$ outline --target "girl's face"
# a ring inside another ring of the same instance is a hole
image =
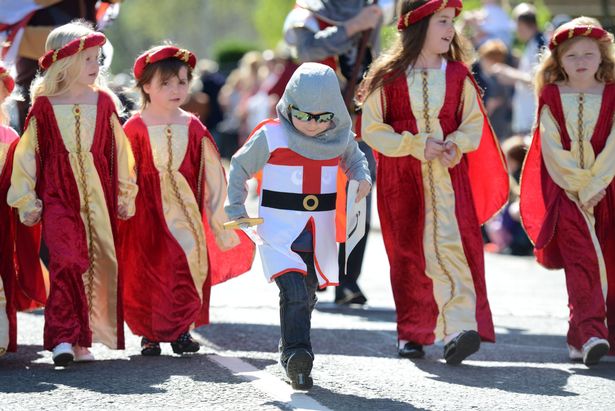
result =
[[[187,97],[189,88],[188,71],[186,67],[181,67],[177,76],[172,76],[163,81],[159,70],[157,71],[152,78],[151,82],[143,85],[143,90],[150,96],[150,104],[159,108],[170,110],[176,110],[183,104]]]
[[[430,19],[423,49],[425,51],[432,54],[444,54],[449,51],[451,43],[454,37],[455,33],[453,22],[455,15],[455,9],[451,7],[448,7],[434,14]]]
[[[98,76],[100,69],[99,63],[99,59],[100,47],[91,47],[86,49],[82,52],[84,56],[84,64],[78,76],[77,84],[83,86],[91,86],[95,81]]]
[[[574,41],[560,57],[562,67],[568,76],[569,80],[573,82],[585,82],[594,78],[602,59],[598,44],[595,40],[581,37]]]

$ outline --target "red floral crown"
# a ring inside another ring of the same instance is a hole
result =
[[[606,30],[595,26],[581,25],[579,26],[572,26],[568,29],[564,29],[552,37],[549,43],[549,49],[551,50],[568,40],[575,37],[588,37],[593,38],[599,41],[613,41],[613,39]]]
[[[15,82],[12,76],[8,73],[7,69],[1,66],[0,67],[0,79],[3,83],[7,90],[9,94],[13,91],[15,86]]]
[[[419,21],[448,7],[452,7],[455,8],[455,15],[458,16],[463,6],[462,0],[429,0],[428,2],[400,16],[397,24],[398,31],[402,31],[411,25]]]
[[[61,59],[77,54],[87,48],[98,46],[102,46],[106,41],[105,35],[99,32],[95,32],[71,41],[64,46],[56,50],[48,50],[39,60],[39,66],[46,71],[52,64]]]
[[[195,68],[197,60],[195,55],[188,50],[179,48],[174,46],[165,46],[152,52],[145,52],[136,59],[133,69],[134,75],[137,80],[141,77],[145,68],[149,64],[154,63],[165,59],[174,58],[182,61],[189,65],[193,69]]]

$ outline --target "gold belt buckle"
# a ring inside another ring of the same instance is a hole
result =
[[[316,209],[317,208],[319,204],[319,200],[317,196],[313,195],[308,195],[304,197],[303,201],[303,205],[304,209],[308,211],[312,211]],[[309,203],[312,202],[312,204]]]

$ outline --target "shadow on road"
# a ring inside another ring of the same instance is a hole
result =
[[[104,394],[153,394],[171,391],[164,386],[174,378],[186,377],[193,381],[230,384],[241,384],[246,382],[234,376],[230,372],[209,360],[207,354],[198,354],[184,357],[165,355],[147,358],[137,355],[124,359],[101,360],[91,363],[74,363],[65,368],[56,368],[49,362],[40,363],[32,362],[43,357],[37,353],[44,350],[41,346],[20,346],[18,353],[9,353],[2,358],[0,373],[0,393],[38,393],[56,390],[60,386],[68,386]]]

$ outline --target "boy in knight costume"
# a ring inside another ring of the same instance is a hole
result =
[[[248,217],[244,205],[247,194],[245,182],[261,169],[263,173],[259,215],[265,222],[257,228],[263,243],[259,248],[265,276],[271,282],[275,281],[280,290],[280,309],[281,329],[280,360],[294,388],[306,389],[312,386],[310,374],[314,357],[310,340],[310,317],[316,302],[316,287],[338,286],[338,268],[335,227],[336,177],[339,166],[348,178],[359,181],[358,201],[368,193],[372,185],[365,155],[360,151],[351,131],[351,120],[339,90],[338,80],[330,67],[316,63],[305,63],[299,67],[290,80],[276,109],[279,118],[264,121],[255,129],[247,143],[232,157],[230,170],[227,214],[230,221]]]

